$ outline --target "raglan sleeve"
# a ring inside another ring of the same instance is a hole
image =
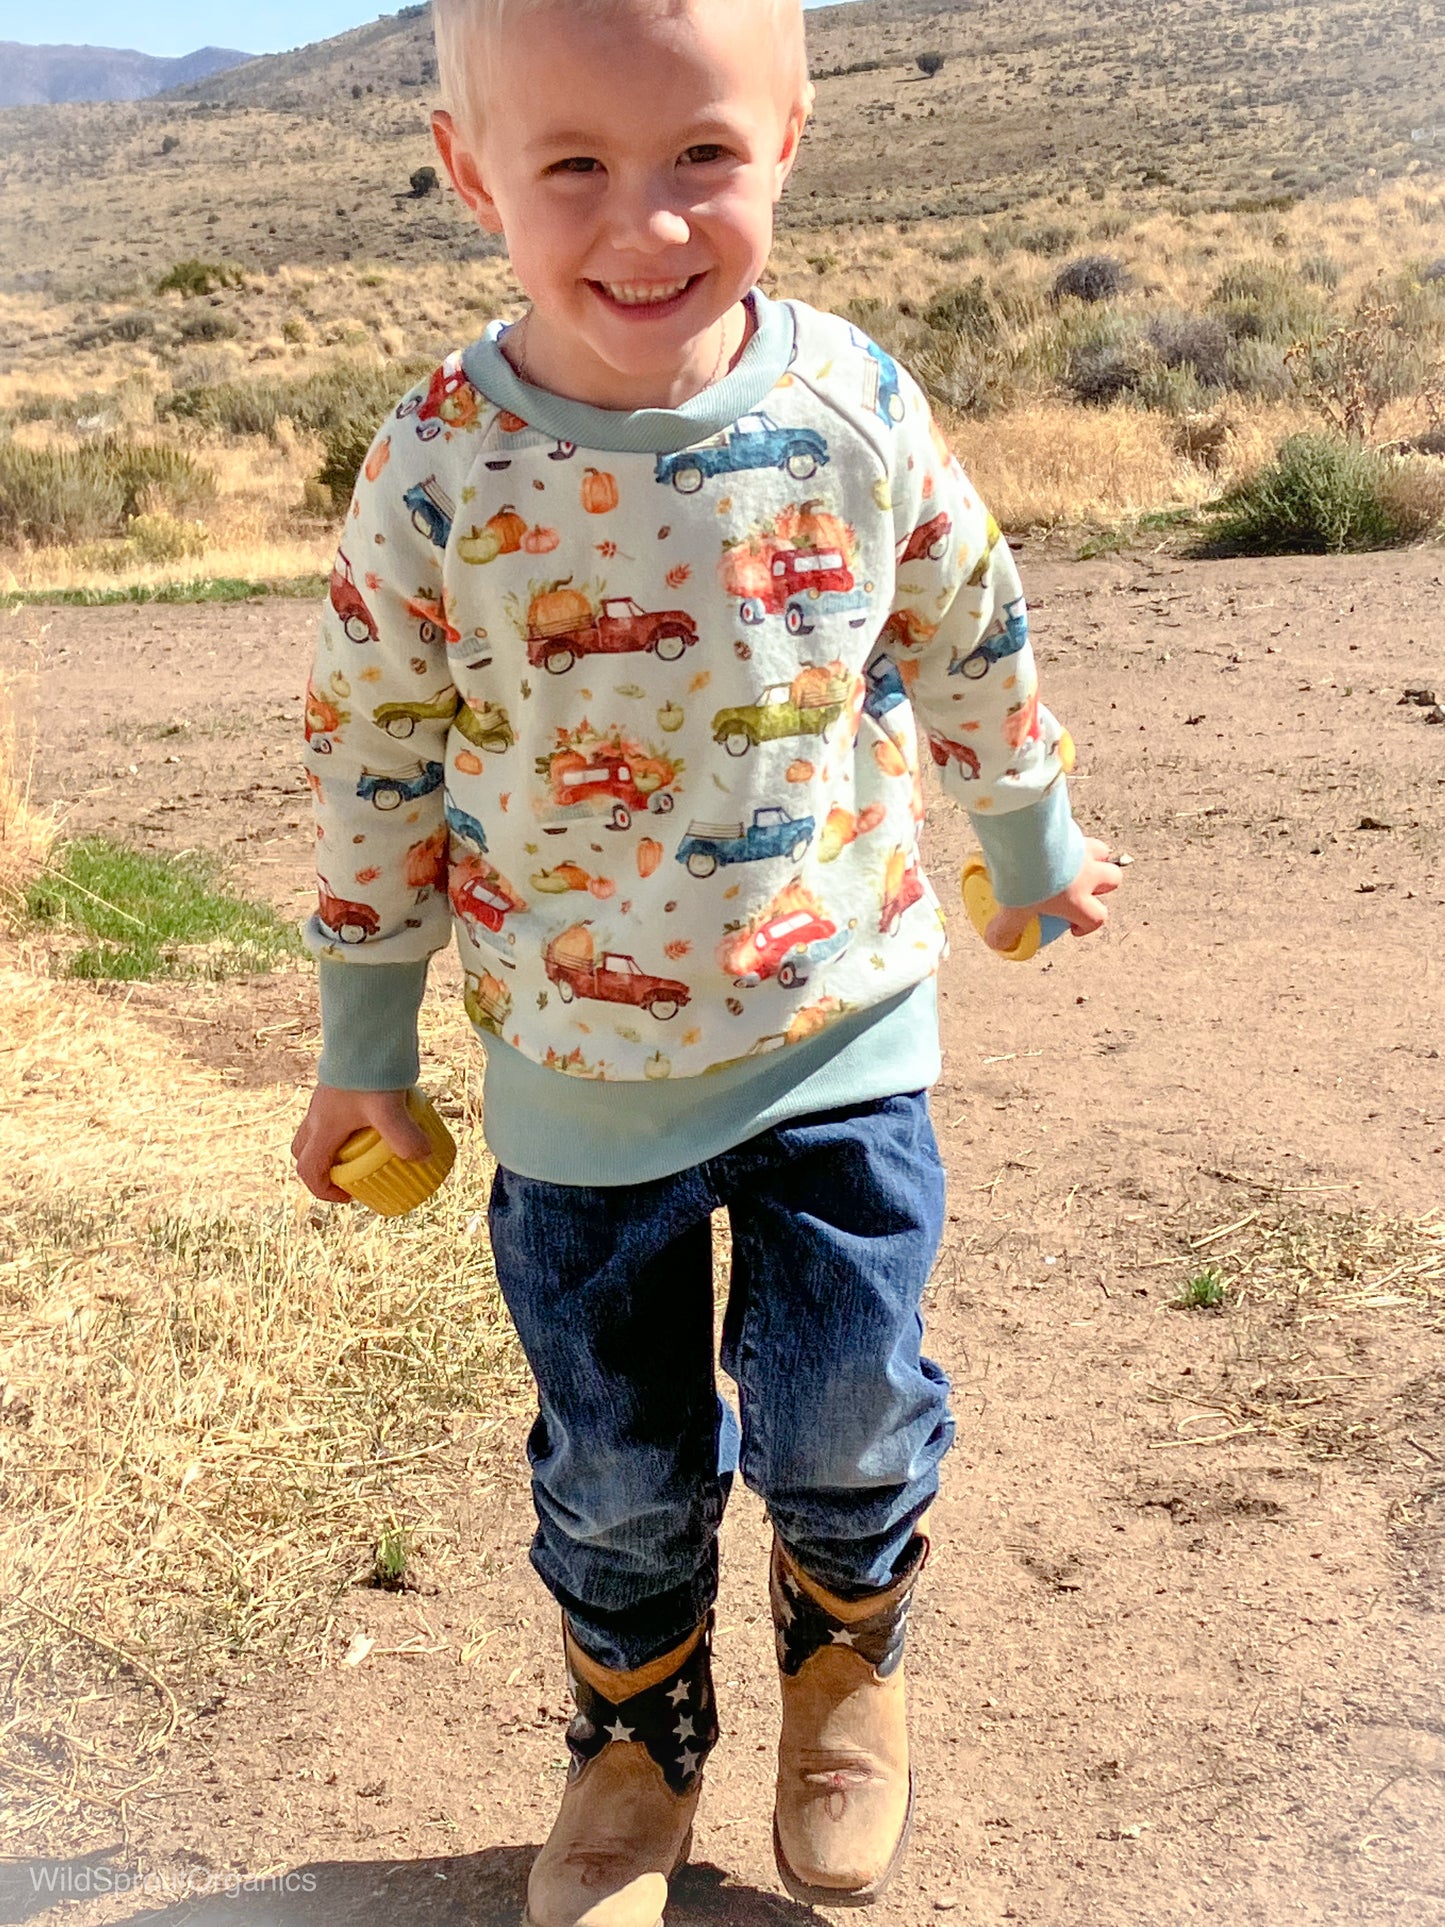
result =
[[[1073,760],[1072,740],[1050,711],[1041,704],[1023,591],[1009,545],[949,449],[917,384],[900,369],[905,414],[895,433],[889,491],[898,559],[892,608],[883,638],[904,682],[945,790],[968,810],[1001,905],[1031,905],[1045,900],[1072,882],[1084,859],[1083,837],[1072,817],[1066,779]]]
[[[418,1074],[416,1026],[430,956],[449,939],[445,767],[448,732],[459,699],[446,658],[440,551],[426,531],[437,527],[420,492],[427,482],[407,473],[412,441],[393,416],[374,439],[356,482],[323,609],[306,697],[305,770],[315,812],[317,904],[303,934],[318,963],[323,1045],[319,1081],[341,1088],[372,1090],[407,1088]]]

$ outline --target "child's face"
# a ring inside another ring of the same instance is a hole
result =
[[[529,371],[567,369],[565,392],[608,407],[666,404],[673,386],[690,375],[707,380],[719,337],[715,325],[754,283],[770,252],[774,207],[793,161],[805,117],[759,42],[768,15],[747,0],[700,0],[678,16],[620,3],[615,13],[577,17],[561,5],[523,16],[493,53],[487,115],[479,136],[469,137],[439,114],[437,141],[456,186],[486,228],[505,232],[515,274],[534,305],[525,340]]]

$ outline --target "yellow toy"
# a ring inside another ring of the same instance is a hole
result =
[[[962,873],[962,896],[967,913],[980,937],[984,937],[989,925],[1000,909],[993,890],[986,863],[981,854],[975,853],[965,861]],[[1009,961],[1024,962],[1030,960],[1040,948],[1067,932],[1071,927],[1067,920],[1053,916],[1037,917],[1032,919],[1011,949],[995,953]]]
[[[434,1149],[423,1161],[398,1158],[374,1127],[356,1132],[343,1144],[329,1174],[335,1184],[380,1215],[390,1217],[405,1215],[433,1194],[445,1180],[455,1160],[457,1147],[446,1125],[421,1090],[413,1089],[406,1094],[407,1111],[426,1133]]]

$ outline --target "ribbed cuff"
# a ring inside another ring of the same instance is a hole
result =
[[[987,862],[995,897],[1001,906],[1024,907],[1042,903],[1066,887],[1077,876],[1084,859],[1084,838],[1072,816],[1066,782],[1061,776],[1037,803],[1001,816],[973,814],[970,819]]]
[[[364,1091],[409,1090],[420,1076],[416,1021],[427,981],[427,961],[355,965],[319,959],[318,968],[323,1044],[317,1080],[333,1088]]]

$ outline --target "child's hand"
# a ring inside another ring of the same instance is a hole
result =
[[[1116,890],[1122,881],[1121,867],[1109,857],[1108,845],[1097,839],[1085,839],[1085,859],[1078,874],[1066,888],[1045,901],[1029,906],[1002,908],[989,924],[984,938],[989,947],[1004,953],[1012,949],[1035,916],[1053,916],[1069,923],[1074,937],[1089,936],[1107,922],[1109,908],[1099,899]]]
[[[350,1091],[318,1084],[312,1095],[307,1114],[293,1139],[291,1149],[301,1181],[314,1196],[329,1202],[350,1203],[353,1199],[330,1180],[329,1172],[343,1143],[357,1130],[374,1127],[395,1153],[404,1159],[425,1159],[433,1148],[426,1134],[405,1109],[405,1091],[373,1092]]]

